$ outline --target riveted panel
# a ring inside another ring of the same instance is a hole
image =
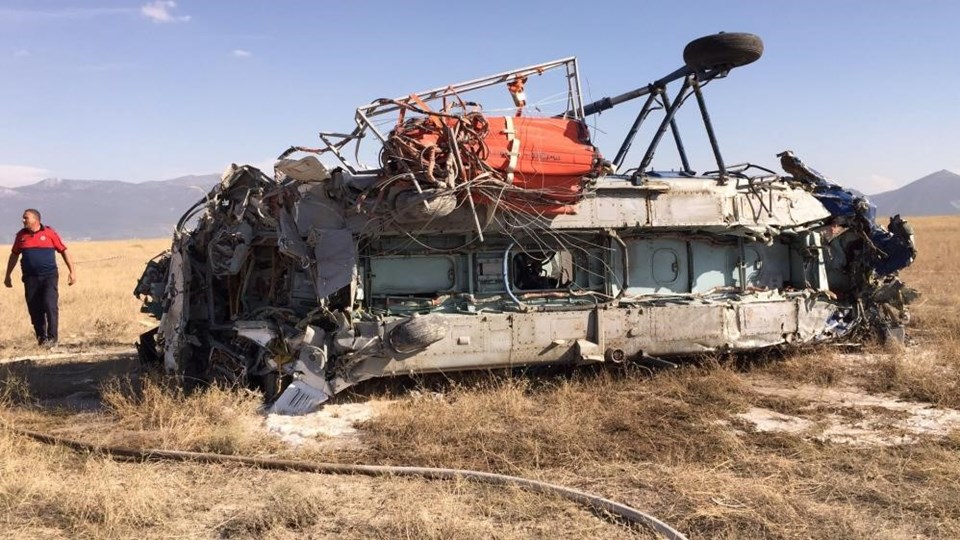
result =
[[[501,352],[508,354],[511,349],[513,340],[512,323],[512,315],[498,314],[480,315],[480,324],[485,326],[485,331],[482,336],[485,350]]]
[[[666,306],[654,308],[650,312],[655,312],[653,317],[654,339],[661,341],[673,341],[706,340],[720,338],[724,333],[724,314],[725,306],[703,306],[691,305],[689,306]]]
[[[797,328],[797,320],[796,305],[792,302],[773,302],[767,303],[748,304],[741,306],[739,320],[742,335],[755,336],[775,334],[794,333]]]
[[[651,201],[653,226],[673,226],[712,225],[725,224],[724,199],[718,192],[689,192],[675,194],[671,193],[656,197]]]

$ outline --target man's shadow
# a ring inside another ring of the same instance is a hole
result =
[[[55,409],[59,408],[78,411],[95,410],[101,408],[101,398],[100,387],[106,381],[114,377],[138,377],[140,369],[136,353],[122,353],[115,355],[93,358],[47,360],[43,359],[26,359],[0,364],[0,395],[7,393],[18,393],[27,398],[29,402],[46,409]],[[21,388],[14,389],[14,384]]]

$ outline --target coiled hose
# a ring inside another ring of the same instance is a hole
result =
[[[160,460],[205,463],[238,463],[265,469],[297,471],[325,474],[353,474],[371,476],[408,476],[444,480],[469,480],[488,484],[518,487],[532,492],[557,495],[582,505],[607,512],[631,523],[648,526],[668,540],[687,540],[685,536],[653,516],[614,501],[567,487],[513,476],[468,470],[422,467],[362,465],[313,462],[198,452],[151,449],[135,449],[91,444],[32,431],[20,429],[3,424],[4,428],[14,433],[46,444],[59,445],[75,450],[141,461]]]

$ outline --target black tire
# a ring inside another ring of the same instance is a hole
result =
[[[428,315],[415,315],[403,323],[393,328],[388,337],[388,342],[393,350],[401,354],[408,354],[422,349],[445,338],[450,326],[444,318],[436,314]]]
[[[763,43],[759,36],[747,33],[721,33],[705,36],[692,41],[685,47],[683,54],[684,62],[691,68],[696,70],[717,69],[715,68],[730,69],[751,63],[760,58],[763,52]]]

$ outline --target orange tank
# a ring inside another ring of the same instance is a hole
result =
[[[542,193],[546,199],[565,204],[522,204],[529,209],[546,214],[572,213],[574,209],[572,205],[581,199],[583,188],[583,177],[596,173],[600,157],[596,148],[590,144],[586,126],[580,121],[568,119],[520,117],[487,117],[489,127],[485,142],[489,151],[486,160],[490,166],[506,174],[506,181],[517,187]],[[509,207],[517,206],[509,199],[499,201]]]
[[[522,117],[485,117],[484,160],[488,166],[502,173],[503,179],[510,185],[523,191],[514,190],[473,192],[477,204],[495,204],[514,211],[524,211],[549,215],[574,213],[575,205],[582,198],[584,177],[596,175],[601,159],[599,152],[590,142],[587,127],[580,121],[569,119]],[[405,137],[418,141],[421,148],[437,147],[444,156],[450,152],[449,143],[441,134],[441,126],[453,127],[458,119],[429,115],[425,118],[403,122],[403,116],[391,136],[400,131]]]

